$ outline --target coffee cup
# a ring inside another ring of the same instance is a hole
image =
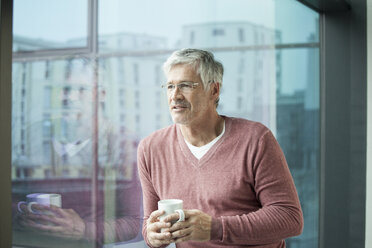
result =
[[[158,201],[158,208],[159,210],[163,210],[165,213],[161,216],[159,217],[160,221],[163,221],[166,216],[177,212],[179,214],[179,218],[176,222],[184,221],[185,219],[185,215],[183,209],[183,201],[178,199],[164,199],[166,200],[162,200]],[[173,225],[175,223],[174,221]]]
[[[51,194],[43,193],[34,193],[32,194],[28,194],[26,197],[26,201],[20,201],[18,204],[18,208],[19,212],[23,213],[22,208],[21,210],[21,205],[25,204],[27,207],[28,211],[35,214],[40,214],[40,212],[39,211],[35,211],[31,208],[34,204],[38,204],[50,207],[52,205],[57,207],[61,207],[61,195],[52,193]]]

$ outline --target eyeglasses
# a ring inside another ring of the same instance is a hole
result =
[[[167,93],[173,93],[171,92],[175,91],[176,87],[178,88],[180,92],[185,93],[189,93],[200,83],[188,82],[184,82],[177,84],[173,84],[169,83],[167,84],[163,84],[161,87],[164,89],[166,89]]]

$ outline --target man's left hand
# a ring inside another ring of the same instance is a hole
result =
[[[172,233],[172,238],[175,239],[175,243],[193,240],[191,241],[197,241],[202,242],[209,241],[211,237],[211,231],[212,217],[205,213],[199,210],[184,210],[185,216],[185,221],[177,222],[170,227],[168,231]],[[179,213],[175,213],[166,217],[163,221],[168,222],[177,221],[179,217]]]

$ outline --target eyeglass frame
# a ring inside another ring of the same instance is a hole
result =
[[[185,93],[184,89],[181,88],[180,85],[187,85],[191,86],[190,91],[190,92],[197,87],[200,83],[197,82],[186,81],[176,84],[169,83],[163,84],[160,86],[164,89],[166,89],[167,93],[170,93],[176,90],[177,87],[179,91],[183,93]],[[171,90],[167,87],[171,85],[175,87]]]

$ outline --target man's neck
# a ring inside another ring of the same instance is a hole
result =
[[[217,114],[211,117],[211,121],[207,123],[193,123],[189,125],[179,125],[180,128],[183,136],[186,140],[188,142],[194,146],[200,147],[207,144],[220,135],[223,129],[224,120],[225,119]]]

